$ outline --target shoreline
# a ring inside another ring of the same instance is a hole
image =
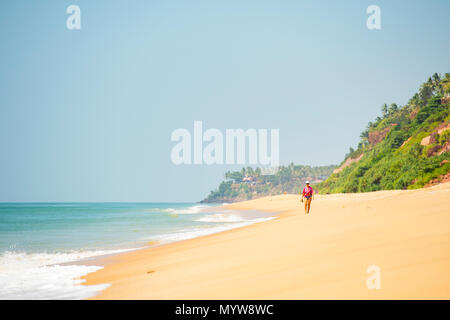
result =
[[[157,240],[151,240],[146,244],[140,247],[127,248],[120,252],[104,254],[90,257],[79,260],[62,263],[58,265],[75,265],[98,266],[103,267],[109,262],[109,258],[137,251],[151,249],[181,242],[219,234],[237,229],[243,228],[264,222],[270,221],[278,218],[281,213],[277,212],[258,210],[233,209],[233,211],[240,211],[240,215],[247,214],[249,210],[253,218],[267,219],[268,220],[256,221],[252,221],[247,224],[229,228],[229,229],[222,230],[196,236],[192,238],[183,239],[164,242]],[[219,208],[230,205],[230,202],[221,206],[216,206]],[[267,214],[263,217],[259,216],[263,212]]]
[[[254,210],[279,213],[273,219],[203,236],[123,253],[94,260],[105,268],[82,277],[87,280],[83,285],[112,284],[90,299],[409,299],[448,299],[450,295],[450,275],[444,270],[450,270],[450,217],[445,214],[450,208],[449,192],[450,182],[424,189],[383,191],[354,194],[317,195],[313,202],[310,216],[305,216],[299,203],[297,195],[280,195],[224,205],[227,210]],[[370,290],[366,287],[367,267],[374,264],[380,266],[383,275],[382,290]]]
[[[79,204],[68,203],[56,204],[37,204],[22,203],[0,208],[10,213],[5,216],[5,227],[17,225],[17,229],[9,238],[12,244],[17,243],[17,247],[3,243],[0,254],[0,266],[2,277],[0,277],[0,298],[9,299],[86,299],[95,295],[103,286],[81,286],[83,276],[103,268],[111,257],[122,254],[159,246],[243,226],[272,218],[273,214],[250,210],[240,212],[214,206],[198,205],[194,203],[183,204],[175,203],[127,203],[109,204],[101,203]],[[25,233],[25,220],[31,226],[35,226],[32,231]],[[48,225],[40,222],[52,219],[57,222]],[[60,232],[70,225],[70,231]],[[24,211],[29,215],[20,215]],[[58,216],[53,215],[58,211]]]
[[[161,247],[172,245],[179,243],[203,238],[229,232],[235,230],[253,226],[254,225],[271,221],[277,219],[282,218],[282,215],[286,212],[276,212],[264,210],[240,209],[231,209],[234,211],[240,211],[241,214],[247,211],[252,211],[252,214],[256,215],[263,212],[267,214],[265,217],[259,217],[266,220],[249,222],[248,224],[238,226],[227,229],[201,235],[190,238],[170,241],[166,242],[154,241],[148,241],[155,244],[146,244],[141,247],[126,249],[122,252],[113,253],[95,256],[71,262],[67,262],[59,265],[78,265],[97,266],[104,267],[112,262],[114,257],[118,257],[133,252],[145,250],[149,250]],[[225,206],[232,205],[230,202],[221,206],[217,206],[217,208],[222,208]],[[88,285],[86,282],[81,285]],[[82,277],[83,280],[87,275]],[[241,203],[240,201],[235,203]]]

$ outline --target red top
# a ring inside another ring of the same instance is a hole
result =
[[[312,187],[308,186],[306,186],[303,190],[302,195],[305,196],[312,196],[314,191],[313,191]]]

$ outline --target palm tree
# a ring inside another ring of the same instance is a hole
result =
[[[433,75],[434,89],[437,94],[443,94],[443,88],[440,76],[438,76],[440,75],[436,73]]]
[[[388,113],[388,108],[387,104],[384,104],[382,107],[383,118],[387,117]]]
[[[420,99],[419,98],[419,94],[417,93],[415,93],[413,97],[409,100],[408,104],[409,104],[414,107],[416,107],[418,104]]]
[[[429,99],[433,94],[433,89],[430,83],[428,82],[426,83],[424,83],[419,90],[419,96],[423,105],[425,105]],[[428,79],[431,80],[431,78]]]
[[[443,94],[448,95],[450,95],[450,73],[446,73],[444,76],[443,80],[441,81]]]
[[[432,79],[433,77],[433,82],[435,83],[439,83],[440,81],[440,77],[438,73],[434,73],[436,74],[433,74]]]
[[[393,114],[394,112],[398,110],[398,106],[394,103],[392,103],[389,108],[389,114]]]

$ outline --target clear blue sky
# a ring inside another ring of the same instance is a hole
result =
[[[193,120],[202,120],[205,128],[278,128],[280,132],[280,159],[283,164],[290,163],[316,165],[339,164],[350,146],[355,146],[364,127],[379,114],[382,103],[405,104],[422,82],[435,72],[450,72],[449,1],[261,1],[196,1],[104,1],[98,0],[44,1],[2,0],[0,4],[0,201],[196,201],[201,199],[222,180],[225,171],[240,167],[220,166],[175,166],[170,159],[172,131],[178,127],[192,130]],[[71,31],[66,28],[66,8],[72,4],[80,5],[82,30]],[[366,28],[366,9],[371,3],[381,7],[381,30],[371,31]]]

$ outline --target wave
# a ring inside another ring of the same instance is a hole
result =
[[[193,221],[204,222],[215,222],[219,223],[224,222],[237,222],[250,221],[245,219],[241,216],[237,214],[218,213],[220,214],[213,214],[205,216],[195,220]]]
[[[166,208],[161,210],[161,211],[173,214],[196,214],[201,213],[203,209],[207,208],[209,206],[203,205],[195,205],[195,206],[184,208]]]
[[[100,266],[72,265],[59,265],[66,263],[101,255],[118,253],[134,249],[125,249],[123,250],[74,251],[63,253],[32,253],[14,252],[8,251],[0,255],[0,299],[84,299],[94,296],[97,292],[107,288],[110,284],[105,284],[86,286],[81,285],[84,281],[80,277],[104,268]]]

